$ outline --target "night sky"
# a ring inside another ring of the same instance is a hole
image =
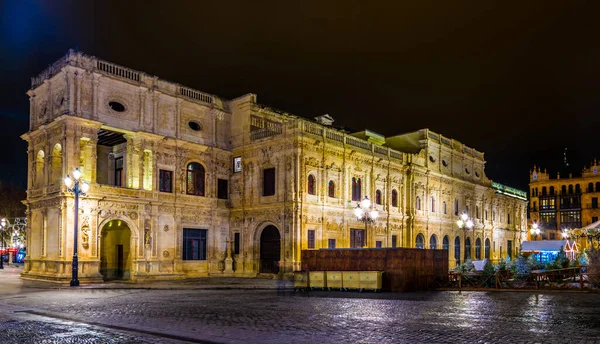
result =
[[[575,174],[598,155],[600,58],[600,11],[596,1],[478,1],[468,2],[450,1],[272,1],[114,1],[45,1],[13,0],[0,2],[0,123],[3,154],[0,163],[0,180],[26,186],[26,144],[18,137],[28,130],[28,123],[30,79],[67,52],[69,48],[229,99],[248,93],[257,93],[259,102],[309,119],[327,113],[337,119],[334,124],[359,130],[366,128],[387,136],[428,128],[486,153],[488,178],[526,190],[529,170],[534,164],[547,167],[553,173],[564,170],[563,151],[568,147],[568,161]]]

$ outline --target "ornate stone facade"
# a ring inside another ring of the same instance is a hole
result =
[[[537,223],[541,232],[537,239],[558,240],[562,238],[562,232],[587,226],[600,219],[600,209],[598,202],[600,195],[600,164],[595,160],[588,166],[584,166],[580,176],[574,177],[570,172],[568,176],[557,174],[556,178],[551,177],[547,170],[534,167],[530,172],[530,213],[531,221]],[[589,243],[586,239],[579,240],[580,248],[588,247]],[[536,239],[534,234],[532,239]]]
[[[289,272],[301,268],[300,253],[302,249],[358,245],[350,236],[361,232],[360,247],[416,247],[419,239],[426,247],[449,248],[451,257],[483,256],[483,242],[490,242],[486,254],[496,261],[510,252],[514,255],[526,233],[525,200],[493,186],[484,171],[483,153],[427,130],[386,138],[368,131],[351,135],[332,128],[330,116],[322,116],[320,124],[259,105],[253,93],[229,101],[79,53],[70,52],[33,80],[30,94],[30,131],[22,136],[28,143],[28,256],[22,277],[69,280],[73,249],[74,201],[61,179],[76,167],[91,185],[88,195],[81,199],[79,217],[79,251],[80,279],[92,281],[111,279],[182,278],[230,273],[241,276],[254,276],[258,273]],[[375,201],[381,217],[367,229],[353,216],[357,186],[360,197],[368,196]],[[457,214],[467,211],[475,220],[475,229],[466,232],[456,227]],[[465,253],[467,237],[472,245]]]

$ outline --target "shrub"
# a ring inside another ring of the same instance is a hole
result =
[[[569,260],[566,254],[562,248],[561,248],[555,260],[553,265],[555,269],[558,269],[567,268],[569,264]]]
[[[588,269],[587,267],[588,278],[591,284],[596,287],[600,287],[600,251],[595,249],[587,251],[588,261]]]
[[[505,260],[506,270],[514,273],[515,271],[515,265],[513,261],[512,261],[510,257],[506,257]]]
[[[503,260],[502,260],[498,262],[498,263],[495,267],[495,271],[498,272],[502,272],[506,271],[506,262]]]
[[[515,270],[516,274],[521,275],[529,275],[531,271],[531,265],[528,261],[524,256],[520,256],[517,260],[515,264]]]
[[[580,253],[577,259],[580,265],[587,265],[589,264],[588,253],[587,255],[587,250],[584,248],[581,254]]]
[[[483,272],[485,274],[493,274],[495,273],[495,269],[493,265],[490,261],[491,260],[485,259],[484,267]]]
[[[531,254],[528,258],[527,260],[530,266],[531,270],[539,270],[543,268],[543,265],[540,263],[535,254]]]

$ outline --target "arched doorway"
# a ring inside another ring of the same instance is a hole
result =
[[[279,262],[281,258],[280,253],[281,247],[279,230],[274,225],[269,225],[263,229],[260,239],[260,266],[259,273],[270,273],[275,274],[279,273]]]
[[[131,267],[130,251],[131,231],[126,223],[121,220],[111,220],[103,226],[102,230],[101,245],[101,257],[100,272],[103,276],[104,280],[113,280],[130,279],[130,265]]]

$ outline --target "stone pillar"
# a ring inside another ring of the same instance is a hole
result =
[[[75,112],[76,116],[80,117],[82,116],[81,105],[82,90],[83,84],[83,75],[84,71],[80,70],[82,71],[76,71],[75,74],[75,89],[76,93],[75,97]]]
[[[29,97],[30,105],[30,130],[33,130],[34,124],[34,120],[37,116],[36,111],[36,97],[35,93],[31,90],[27,91],[27,93]]]
[[[99,96],[99,87],[100,79],[102,75],[98,73],[93,73],[92,76],[92,116],[91,116],[93,120],[97,120],[98,118]]]
[[[126,186],[130,188],[139,189],[141,185],[140,175],[141,155],[142,154],[140,142],[138,138],[131,134],[125,134],[124,136],[127,141],[127,146],[125,162],[126,164],[125,169],[126,167],[127,184]]]

